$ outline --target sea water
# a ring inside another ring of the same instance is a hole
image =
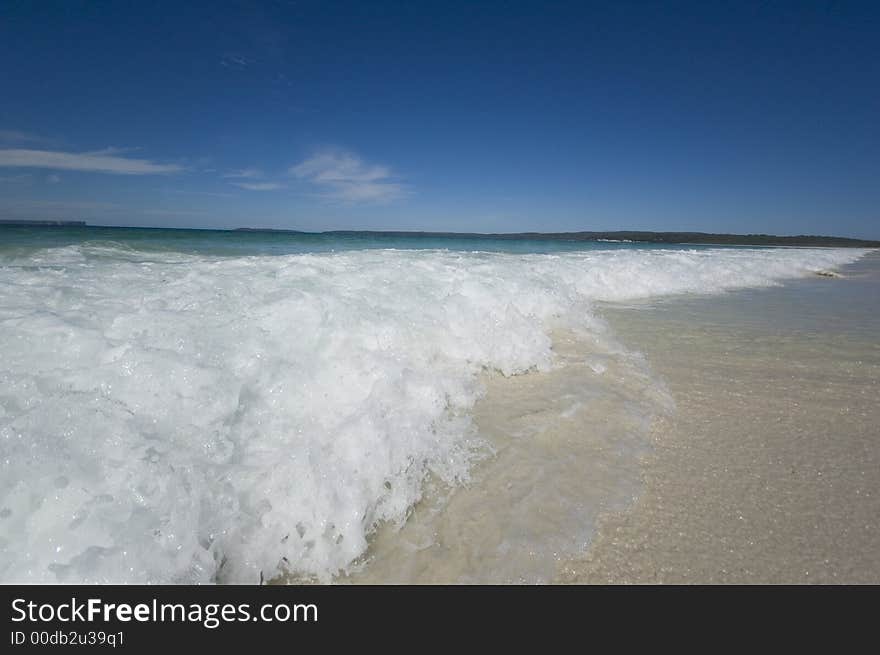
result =
[[[638,489],[638,461],[652,417],[675,408],[645,359],[619,344],[596,304],[778,285],[854,262],[865,250],[681,247],[547,241],[89,228],[1,228],[0,250],[0,582],[258,582],[262,580],[414,580],[479,581],[544,581],[559,558],[587,545],[598,511],[627,502]]]

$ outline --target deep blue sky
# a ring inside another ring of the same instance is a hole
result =
[[[16,2],[0,3],[0,218],[81,218],[93,223],[187,227],[261,226],[313,230],[348,228],[484,231],[631,229],[834,234],[878,238],[880,230],[880,4],[840,2],[612,2],[606,3],[304,2],[180,3]]]

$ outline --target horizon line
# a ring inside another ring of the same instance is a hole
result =
[[[584,241],[602,240],[611,237],[620,237],[624,240],[636,242],[687,243],[682,241],[673,240],[672,237],[763,239],[792,240],[796,239],[827,240],[854,242],[880,247],[880,239],[814,234],[783,235],[764,233],[736,233],[675,230],[662,231],[629,229],[621,230],[586,230],[555,232],[524,231],[516,232],[472,232],[408,230],[344,229],[313,231],[285,228],[255,227],[214,228],[192,227],[104,225],[88,223],[84,220],[54,220],[0,219],[0,227],[70,227],[110,229],[165,230],[196,231],[280,233],[310,235],[363,234],[410,237],[417,236],[487,238],[511,239],[516,238],[547,238],[557,240],[569,239]]]

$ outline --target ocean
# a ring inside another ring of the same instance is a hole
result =
[[[735,293],[847,282],[815,273],[847,270],[870,251],[854,249],[761,248],[438,237],[90,228],[0,227],[0,582],[256,583],[262,581],[348,581],[547,582],[561,563],[589,547],[601,513],[628,507],[640,493],[642,458],[651,448],[650,427],[658,418],[676,414],[676,398],[638,346],[621,337],[606,313],[681,297],[709,300]],[[763,317],[760,297],[743,311]]]

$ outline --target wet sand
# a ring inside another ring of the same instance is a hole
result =
[[[553,336],[558,366],[549,371],[508,377],[484,374],[485,394],[474,409],[476,426],[492,452],[476,466],[468,483],[452,489],[433,484],[402,526],[385,525],[374,535],[364,565],[338,582],[425,584],[544,584],[552,582],[561,562],[583,551],[594,537],[596,521],[602,512],[630,506],[640,487],[641,455],[646,451],[653,417],[669,410],[667,395],[646,372],[641,355],[614,351],[561,331]]]
[[[606,303],[597,308],[602,318],[587,340],[563,331],[553,335],[557,367],[510,378],[488,374],[483,380],[486,392],[474,409],[475,426],[492,451],[463,486],[429,488],[402,526],[385,525],[372,537],[370,549],[358,566],[336,581],[354,583],[880,583],[880,255],[879,251],[833,275],[819,275],[771,288],[741,290],[722,295],[689,295],[628,304]]]
[[[676,298],[649,304],[605,307],[602,313],[623,343],[644,353],[654,372],[663,379],[676,404],[676,411],[654,423],[653,452],[644,459],[644,487],[636,503],[628,510],[606,513],[599,521],[599,531],[585,555],[562,565],[555,582],[569,583],[880,583],[880,253],[875,252],[843,271],[844,277],[791,282],[780,288],[737,292],[714,298]]]

